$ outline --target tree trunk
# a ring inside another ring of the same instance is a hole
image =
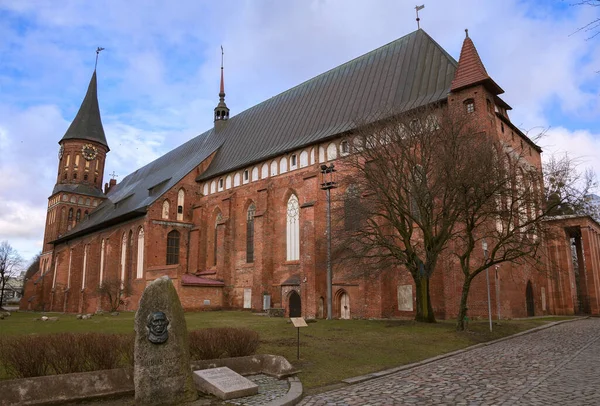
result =
[[[415,279],[416,287],[416,313],[415,320],[421,322],[435,323],[436,322],[431,303],[430,299],[429,288],[430,278],[424,275]]]
[[[0,309],[4,308],[2,307],[4,298],[4,294],[5,286],[6,283],[4,279],[5,278],[1,278],[2,286],[0,292]]]
[[[457,323],[456,328],[457,331],[465,331],[465,319],[467,316],[468,307],[467,309],[468,296],[470,288],[471,278],[466,276],[463,284],[461,297],[457,319]]]

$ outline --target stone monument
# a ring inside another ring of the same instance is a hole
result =
[[[139,405],[171,405],[179,404],[197,399],[198,394],[193,381],[190,363],[187,328],[183,310],[176,290],[172,282],[166,275],[155,280],[146,287],[140,300],[140,305],[135,317],[135,329],[136,333],[134,363],[135,402]]]

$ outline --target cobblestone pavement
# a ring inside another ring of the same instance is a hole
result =
[[[418,367],[398,372],[379,378],[305,398],[301,404],[305,406],[330,405],[518,405],[600,405],[600,319],[594,318],[565,323],[536,332],[482,347]]]

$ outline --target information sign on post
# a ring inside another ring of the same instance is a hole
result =
[[[297,358],[299,361],[300,336],[300,328],[303,327],[308,327],[308,326],[304,318],[300,317],[296,318],[290,318],[291,322],[292,322],[293,326],[297,328]]]

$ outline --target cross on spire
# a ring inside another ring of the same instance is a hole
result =
[[[117,179],[115,178],[119,176],[115,173],[114,169],[113,172],[110,174],[108,175],[111,176],[112,179]]]

